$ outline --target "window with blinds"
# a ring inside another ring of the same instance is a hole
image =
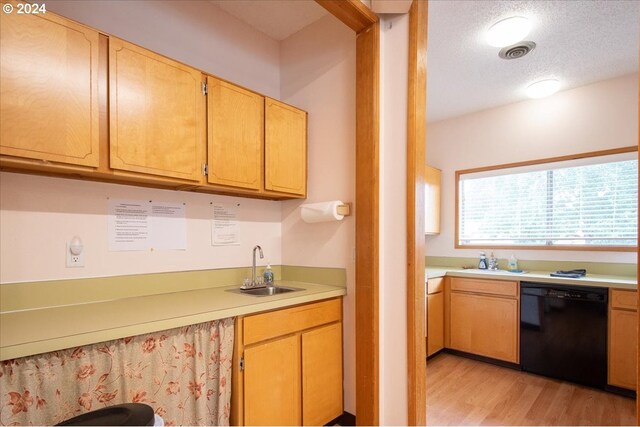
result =
[[[458,171],[458,201],[458,237],[457,246],[504,247],[613,247],[632,248],[637,245],[638,164],[637,151],[625,153],[530,165],[478,171]]]

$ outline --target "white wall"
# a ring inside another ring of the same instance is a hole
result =
[[[633,74],[561,92],[548,98],[522,102],[427,124],[427,164],[442,170],[441,235],[426,237],[426,256],[444,256],[477,257],[478,249],[454,249],[455,206],[455,170],[473,168],[630,146],[638,146],[638,83],[637,74]],[[636,253],[616,252],[525,250],[508,250],[494,250],[498,258],[507,258],[514,252],[519,259],[534,260],[600,261],[605,262],[636,263]]]
[[[406,168],[408,48],[408,14],[381,18],[381,31],[380,79],[381,83],[380,110],[380,197],[379,201],[380,241],[379,323],[380,339],[380,425],[408,425],[407,337],[406,250]]]
[[[252,245],[261,243],[266,257],[274,264],[281,264],[281,202],[241,199],[136,187],[2,173],[0,179],[0,221],[1,232],[0,283],[27,281],[232,267],[250,265]],[[280,98],[280,44],[208,2],[180,1],[85,1],[47,0],[47,9],[260,92],[276,98]],[[119,198],[152,199],[187,203],[188,247],[186,251],[124,252],[107,252],[106,197]],[[240,246],[211,248],[209,220],[211,216],[210,204],[212,200],[238,201],[242,232]],[[76,234],[83,238],[86,248],[86,266],[82,268],[65,268],[65,243]]]
[[[251,266],[251,249],[256,243],[262,246],[265,257],[260,264],[265,266],[267,259],[274,264],[281,264],[281,202],[267,201],[111,184],[67,179],[16,174],[3,172],[0,176],[0,254],[0,283],[123,275],[247,266]],[[108,251],[107,226],[107,198],[186,203],[187,233],[187,251],[169,250],[112,252]],[[236,204],[240,225],[240,244],[236,246],[211,246],[212,201],[222,201]],[[84,244],[85,268],[65,268],[66,243],[75,235],[80,236]]]
[[[279,43],[207,1],[189,1],[171,0],[155,1],[133,0],[46,0],[47,9],[138,45],[269,96],[279,98]]]
[[[355,244],[355,216],[346,217],[343,221],[312,224],[305,223],[301,220],[299,206],[304,203],[310,203],[334,200],[355,202],[355,34],[332,16],[326,16],[281,42],[281,92],[283,100],[308,111],[308,199],[303,201],[295,200],[282,202],[282,264],[310,266],[347,268],[347,295],[344,299],[343,315],[344,369],[344,405],[345,411],[355,414],[355,263],[352,257]]]

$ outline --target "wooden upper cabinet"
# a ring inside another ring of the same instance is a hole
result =
[[[93,30],[50,13],[38,14],[0,14],[0,154],[97,168],[99,162],[98,97],[99,33]],[[17,9],[18,2],[2,1],[2,5],[11,4]]]
[[[264,125],[264,97],[234,85],[209,76],[207,80],[208,86],[208,183],[254,190],[258,191],[262,189],[263,165]]]
[[[270,98],[266,98],[265,103],[265,190],[302,196],[306,196],[307,166],[307,113],[301,110]]]
[[[441,170],[428,166],[426,166],[425,171],[425,234],[439,234],[441,218],[440,214],[441,202]]]
[[[202,177],[202,157],[205,141],[205,99],[202,89],[202,76],[200,71],[111,36],[109,42],[110,122],[110,168],[115,169],[199,182]]]

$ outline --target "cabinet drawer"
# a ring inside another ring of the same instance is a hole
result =
[[[244,344],[246,345],[304,330],[332,322],[341,320],[341,301],[339,298],[316,303],[308,304],[245,317],[243,322],[244,324]]]
[[[626,309],[633,310],[637,310],[637,303],[638,297],[636,291],[631,291],[611,290],[611,295],[610,302],[611,308]]]
[[[518,297],[518,282],[512,281],[504,281],[480,279],[455,278],[451,278],[451,291],[461,291],[486,294],[507,296],[514,297]]]
[[[436,278],[432,279],[429,279],[427,282],[428,294],[433,294],[435,293],[442,292],[444,288],[444,279],[442,278]]]

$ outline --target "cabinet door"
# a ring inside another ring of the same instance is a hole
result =
[[[444,348],[444,294],[440,292],[433,294],[428,294],[427,299],[427,355],[429,356]]]
[[[518,303],[517,299],[503,298],[451,292],[450,297],[450,346],[454,349],[510,362],[518,363],[518,340],[519,326]]]
[[[303,111],[267,97],[265,103],[265,190],[306,196],[307,162],[307,114]]]
[[[245,425],[301,425],[301,395],[300,340],[299,335],[294,335],[244,349],[245,364],[244,379],[244,417]]]
[[[425,172],[425,234],[440,234],[440,215],[441,193],[441,171],[437,169],[426,165]]]
[[[14,14],[0,13],[0,154],[86,166],[97,167],[99,162],[98,103],[98,82],[99,34],[95,31],[50,13],[33,15],[29,14]],[[11,4],[17,9],[17,2],[2,1],[2,5]]]
[[[636,389],[637,375],[636,365],[638,340],[637,329],[637,312],[620,310],[610,310],[610,321],[609,366],[609,384],[616,386],[634,390]]]
[[[302,419],[303,425],[324,425],[342,414],[343,410],[342,365],[342,323],[337,323],[319,328],[302,334],[302,392],[303,414]]]
[[[202,175],[201,168],[205,130],[204,96],[202,92],[202,77],[199,71],[111,36],[109,43],[110,119],[110,168],[193,181],[199,181]]]
[[[209,183],[255,190],[259,191],[262,187],[264,124],[264,97],[234,85],[208,76],[208,162],[209,168],[208,179]]]

